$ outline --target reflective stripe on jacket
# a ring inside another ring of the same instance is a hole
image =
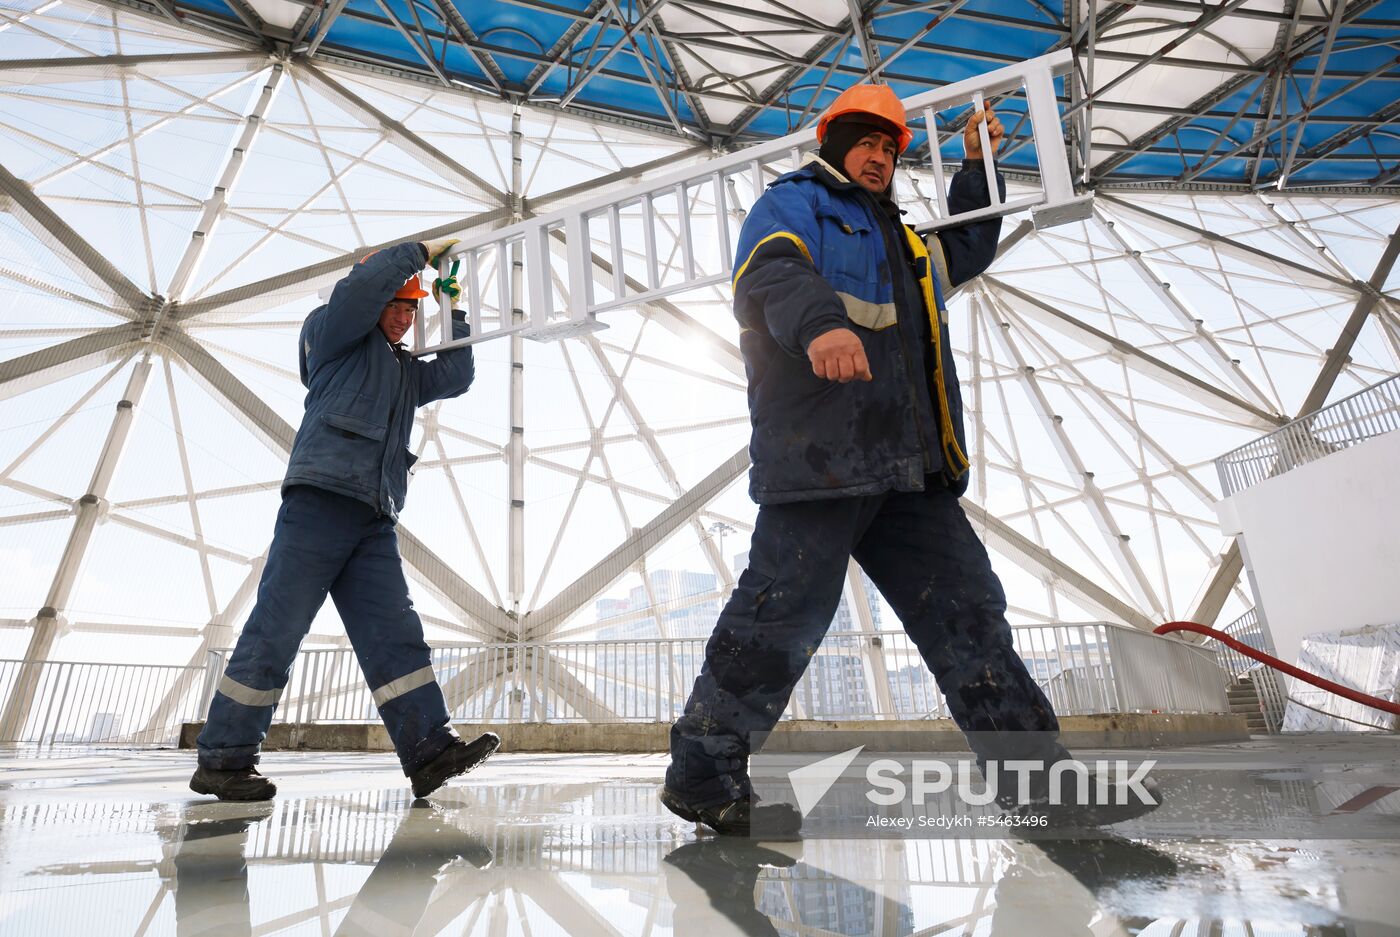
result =
[[[295,440],[282,488],[303,483],[352,497],[374,506],[382,514],[396,518],[404,503],[408,471],[417,459],[408,448],[416,408],[431,401],[458,396],[468,390],[475,373],[471,347],[438,354],[431,362],[415,358],[405,349],[392,346],[377,325],[384,307],[409,276],[421,270],[428,258],[422,245],[409,242],[375,252],[357,265],[335,287],[328,303],[311,312],[302,326],[299,351],[300,377],[307,390],[304,416]],[[453,335],[461,339],[470,333],[464,321],[454,321]]]
[[[923,489],[927,475],[938,474],[959,494],[967,488],[968,471],[960,389],[946,327],[945,291],[986,269],[995,255],[1000,219],[973,223],[923,238],[886,216],[872,195],[813,156],[803,168],[778,178],[754,205],[741,230],[735,261],[735,314],[743,328],[740,340],[749,380],[748,394],[752,425],[750,495],[761,504]],[[874,380],[842,384],[816,377],[805,352],[812,340],[829,330],[848,327],[861,338]],[[985,206],[989,200],[980,166],[954,174],[948,197],[953,212]]]

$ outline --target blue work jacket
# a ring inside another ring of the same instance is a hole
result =
[[[944,296],[955,286],[982,272],[995,256],[1001,220],[975,222],[923,238],[882,209],[876,197],[817,158],[811,156],[806,166],[775,179],[746,217],[737,246],[734,277],[735,313],[742,327],[740,344],[748,375],[748,399],[752,424],[750,494],[759,505],[924,489],[932,477],[960,494],[967,489],[969,468],[958,377],[948,334]],[[816,377],[805,352],[815,337],[837,328],[849,328],[861,338],[874,380],[841,383]],[[966,163],[951,181],[948,203],[955,213],[990,204],[982,166]]]
[[[328,302],[310,313],[300,334],[300,378],[308,389],[303,420],[295,439],[282,490],[302,483],[342,494],[372,505],[382,514],[396,520],[404,504],[408,472],[417,458],[408,448],[417,406],[465,393],[474,379],[473,355],[470,346],[438,354],[433,360],[416,359],[401,345],[392,345],[377,325],[384,308],[408,277],[422,269],[428,257],[421,244],[408,242],[376,252],[359,263],[335,287]],[[467,338],[469,327],[454,316],[453,337]]]

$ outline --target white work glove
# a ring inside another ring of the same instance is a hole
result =
[[[459,238],[442,238],[434,240],[421,242],[428,254],[428,266],[436,267],[443,254],[447,252],[451,247],[459,242]]]

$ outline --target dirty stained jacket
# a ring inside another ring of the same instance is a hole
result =
[[[967,490],[968,470],[960,388],[948,335],[944,298],[952,288],[983,272],[995,256],[1000,219],[970,223],[921,238],[910,227],[889,217],[871,194],[813,155],[802,168],[775,179],[746,217],[737,245],[734,280],[735,314],[741,326],[740,344],[747,371],[751,424],[750,495],[759,505],[924,489],[929,482],[947,484],[957,495]],[[824,333],[844,326],[861,338],[874,380],[842,384],[815,376],[805,352],[812,341]],[[981,163],[966,162],[951,180],[948,202],[952,213],[990,204]]]
[[[417,458],[408,448],[416,407],[466,392],[475,377],[471,347],[440,353],[431,361],[416,359],[401,345],[391,345],[377,325],[384,307],[409,276],[421,270],[428,259],[421,244],[408,242],[378,251],[361,261],[335,287],[328,302],[314,310],[304,322],[300,336],[299,363],[301,381],[308,389],[303,420],[297,433],[282,488],[304,484],[339,493],[373,505],[380,514],[396,520],[404,504],[408,472]],[[468,337],[468,326],[454,315],[453,337]]]

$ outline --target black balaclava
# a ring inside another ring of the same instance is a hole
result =
[[[836,117],[827,125],[825,138],[817,155],[833,169],[845,176],[844,161],[850,149],[861,139],[869,134],[877,132],[885,133],[897,142],[901,136],[898,129],[888,122],[871,114],[857,112]],[[898,212],[893,199],[893,173],[890,184],[876,199],[888,213],[891,209]],[[896,154],[896,167],[898,164],[898,154]]]

